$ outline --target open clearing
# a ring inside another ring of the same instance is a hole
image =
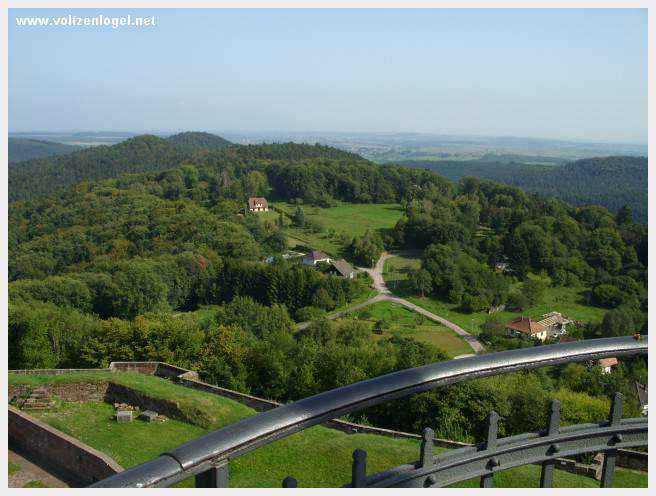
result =
[[[383,320],[387,325],[381,334],[373,334],[374,339],[383,339],[391,336],[406,337],[431,344],[444,351],[452,358],[459,355],[472,353],[471,347],[458,336],[455,332],[435,322],[396,303],[388,301],[381,301],[365,308],[352,315],[357,318],[368,323],[373,330],[377,322]]]
[[[383,276],[389,289],[393,292],[422,307],[455,323],[472,334],[479,334],[481,326],[489,316],[486,312],[478,312],[470,314],[459,312],[456,305],[438,300],[432,297],[418,297],[409,292],[406,285],[408,270],[420,267],[420,259],[415,255],[401,254],[386,260]],[[567,287],[548,287],[544,292],[542,302],[521,312],[522,315],[538,319],[548,312],[557,311],[572,319],[584,322],[599,322],[607,310],[582,303],[585,288]],[[508,312],[504,311],[493,314],[503,319],[509,320],[521,314],[517,312]]]
[[[399,204],[357,204],[341,203],[332,207],[324,208],[308,205],[302,205],[306,217],[315,224],[321,227],[321,232],[314,232],[310,229],[294,227],[290,225],[284,228],[291,247],[302,245],[315,249],[319,249],[336,256],[343,256],[343,250],[353,237],[363,235],[367,230],[379,231],[392,228],[404,213]],[[271,207],[291,216],[297,207],[289,203],[275,202]],[[274,219],[273,214],[266,218]],[[273,212],[276,219],[278,213]]]

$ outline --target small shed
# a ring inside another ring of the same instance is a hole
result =
[[[355,278],[356,272],[354,268],[344,259],[336,260],[331,262],[331,266],[328,272],[349,279]]]

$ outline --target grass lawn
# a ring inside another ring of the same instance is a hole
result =
[[[194,390],[180,386],[158,377],[134,372],[125,372],[115,373],[102,371],[94,372],[90,371],[76,373],[45,376],[14,374],[9,374],[9,384],[27,384],[36,387],[42,384],[88,382],[106,380],[127,386],[150,397],[160,399],[174,399],[187,420],[203,427],[215,429],[242,419],[251,414],[252,409],[223,397],[210,394],[200,394]]]
[[[487,311],[468,314],[457,311],[457,305],[448,303],[429,297],[421,298],[408,293],[404,283],[407,279],[407,270],[420,267],[420,262],[418,258],[406,255],[391,257],[386,261],[383,274],[385,281],[391,290],[418,305],[453,322],[469,332],[477,335],[480,331],[480,326],[488,317]],[[586,288],[560,287],[548,287],[545,291],[541,303],[522,312],[523,315],[538,319],[544,314],[553,311],[558,311],[572,319],[587,322],[599,322],[605,313],[605,309],[589,306],[582,303],[582,293]],[[500,312],[496,314],[503,319],[509,320],[521,314],[513,312]]]
[[[146,387],[150,395],[180,399],[201,410],[214,412],[217,406],[221,407],[213,426],[205,426],[169,419],[165,422],[149,423],[137,420],[130,423],[118,423],[111,419],[113,406],[102,403],[59,403],[53,410],[31,412],[47,423],[110,455],[126,468],[144,462],[184,442],[255,413],[252,409],[231,400],[192,390],[155,377],[130,373],[105,374],[82,373],[47,377],[10,375],[10,383],[22,382],[36,385],[56,381],[74,381],[86,377],[109,376],[136,389]],[[296,476],[301,487],[335,487],[348,483],[350,479],[352,450],[359,448],[367,450],[368,474],[418,459],[419,442],[412,440],[394,439],[368,434],[350,435],[320,426],[316,426],[270,444],[232,461],[230,465],[231,487],[280,487],[282,479],[288,475]],[[498,485],[509,487],[537,487],[539,479],[539,467],[527,466],[496,475]],[[556,485],[562,487],[598,487],[596,481],[556,470],[555,477]],[[646,475],[617,469],[617,483],[645,487],[647,479]],[[478,481],[467,481],[461,485],[474,488]],[[179,484],[185,487],[193,486],[193,478]]]
[[[285,232],[289,239],[290,247],[302,245],[324,251],[335,256],[343,256],[344,244],[349,242],[352,237],[362,235],[368,230],[378,231],[392,228],[403,215],[401,207],[397,204],[359,204],[341,203],[333,207],[323,208],[304,204],[303,208],[307,218],[322,226],[322,232],[314,233],[307,229],[302,229],[290,226],[285,227]],[[281,202],[274,202],[273,207],[289,215],[293,213],[296,207],[292,204]]]
[[[373,334],[374,339],[380,339],[392,336],[410,337],[420,341],[429,343],[439,348],[452,357],[473,352],[472,348],[453,331],[418,314],[396,303],[388,301],[382,301],[369,306],[352,314],[358,319],[366,321],[373,328],[377,321],[384,320],[389,324],[389,328],[384,330],[382,334]]]
[[[8,475],[10,476],[15,474],[21,471],[22,467],[18,464],[14,462],[10,461],[8,463]]]

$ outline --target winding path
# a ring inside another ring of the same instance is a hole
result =
[[[471,347],[477,354],[486,351],[482,344],[477,340],[475,336],[466,331],[456,324],[425,309],[407,300],[393,295],[387,287],[383,277],[383,272],[385,261],[394,255],[384,252],[377,262],[374,268],[360,268],[358,269],[368,273],[372,278],[374,283],[374,287],[379,294],[365,301],[343,310],[326,315],[325,318],[331,320],[339,318],[378,302],[383,301],[391,301],[407,308],[443,325],[452,330],[462,337]],[[305,322],[298,325],[295,329],[300,330],[306,328],[311,322]]]

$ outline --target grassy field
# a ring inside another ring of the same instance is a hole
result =
[[[367,230],[378,231],[392,228],[404,213],[398,204],[357,204],[341,203],[333,207],[323,208],[307,205],[303,206],[306,217],[313,222],[321,226],[321,232],[313,232],[308,229],[302,229],[287,225],[285,229],[291,247],[300,245],[324,251],[335,256],[343,256],[344,245],[349,243],[352,237],[364,234]],[[275,202],[272,206],[288,215],[292,214],[296,208],[293,204],[281,202]],[[277,212],[269,212],[270,216],[265,218],[277,218]]]
[[[368,323],[372,329],[379,320],[385,320],[389,326],[382,334],[373,334],[374,339],[380,339],[392,336],[410,337],[420,341],[429,343],[441,349],[451,357],[472,353],[472,348],[453,331],[422,316],[396,303],[388,301],[381,301],[352,314],[353,316]]]
[[[8,382],[35,385],[56,382],[71,382],[109,378],[155,397],[165,397],[183,402],[186,406],[200,410],[198,418],[213,417],[215,421],[209,426],[169,419],[164,422],[149,423],[137,420],[131,423],[118,423],[110,418],[114,412],[113,406],[103,403],[59,403],[50,411],[35,411],[30,413],[51,425],[108,454],[125,467],[130,467],[148,460],[184,442],[256,413],[252,409],[228,399],[182,387],[156,377],[131,373],[106,373],[102,372],[51,376],[27,376],[10,374]],[[414,440],[393,439],[369,434],[350,435],[320,426],[316,426],[270,444],[232,461],[230,469],[232,487],[279,487],[283,478],[288,475],[296,476],[301,487],[335,487],[348,483],[350,479],[352,452],[356,447],[367,450],[367,465],[369,474],[417,459],[419,443]],[[525,466],[495,475],[495,484],[500,487],[537,487],[539,480],[539,466]],[[556,470],[555,481],[556,487],[599,487],[595,480]],[[647,475],[620,469],[616,471],[616,486],[621,487],[646,487]],[[478,480],[461,482],[458,487],[477,487]],[[179,484],[184,487],[192,487],[194,481],[190,479]]]
[[[476,334],[480,332],[480,327],[488,317],[487,311],[467,314],[458,311],[456,305],[448,303],[429,297],[422,298],[409,294],[403,285],[407,278],[407,270],[420,267],[419,259],[412,256],[404,255],[390,258],[386,261],[383,276],[389,288],[394,292],[403,296],[410,301],[453,322],[469,332]],[[585,288],[565,287],[548,287],[545,291],[541,303],[525,310],[521,314],[527,316],[538,319],[547,312],[558,311],[572,319],[587,322],[597,322],[601,320],[606,311],[605,309],[589,306],[582,301]],[[500,312],[495,314],[503,319],[509,320],[520,314],[515,312]]]

